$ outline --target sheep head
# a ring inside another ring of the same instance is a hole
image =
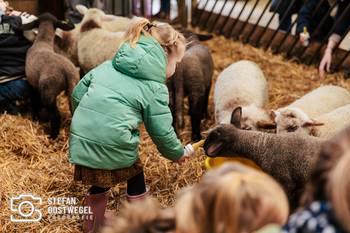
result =
[[[27,24],[22,25],[22,30],[30,30],[39,27],[40,23],[45,22],[51,22],[54,27],[55,28],[59,28],[66,31],[73,30],[74,28],[74,24],[68,21],[62,21],[57,19],[56,17],[49,13],[45,13],[43,14],[42,14],[35,20]]]
[[[264,109],[257,107],[254,105],[248,105],[250,106],[242,107],[241,128],[245,130],[257,130],[262,131],[274,129],[276,128],[276,123],[274,122],[274,118],[271,113]]]
[[[238,107],[232,112],[231,119],[231,124],[221,124],[219,125],[209,132],[209,134],[204,144],[204,149],[206,153],[209,157],[215,157],[221,155],[230,154],[229,150],[234,142],[235,144],[234,138],[236,138],[237,133],[237,129],[241,128],[242,107]]]
[[[310,134],[310,132],[313,126],[319,126],[324,124],[319,122],[318,122],[310,118],[305,112],[298,108],[291,107],[287,107],[282,109],[275,111],[275,121],[277,125],[277,133],[287,133],[294,132],[306,134]]]

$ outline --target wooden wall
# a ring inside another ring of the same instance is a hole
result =
[[[31,14],[38,15],[41,13],[45,12],[49,12],[56,16],[56,17],[60,19],[64,19],[64,0],[8,0],[9,4],[16,10],[21,11],[25,11]]]
[[[9,3],[11,7],[12,7],[16,10],[21,11],[25,11],[31,14],[33,14],[37,15],[39,11],[39,7],[38,2],[40,1],[36,0],[8,0]]]

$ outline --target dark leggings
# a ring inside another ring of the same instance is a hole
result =
[[[137,175],[133,177],[127,181],[127,194],[133,196],[142,194],[146,192],[146,186],[145,182],[144,173],[142,172]],[[111,188],[104,188],[96,186],[91,186],[89,190],[89,193],[92,194],[98,194],[103,193],[109,190]]]

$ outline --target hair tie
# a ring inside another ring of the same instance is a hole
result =
[[[148,23],[144,26],[144,30],[148,32],[150,31],[152,27],[156,27],[156,25],[152,23]]]
[[[164,44],[164,46],[168,47],[172,45],[176,45],[175,46],[177,45],[177,40],[179,36],[179,32],[178,34],[177,31],[174,39],[169,41],[168,43]]]

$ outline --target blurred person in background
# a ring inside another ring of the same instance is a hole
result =
[[[318,11],[314,15],[314,11],[319,4],[319,0],[308,0],[301,9],[298,14],[299,14],[297,25],[297,34],[299,34],[299,39],[301,44],[308,45],[310,40],[316,40],[321,41],[326,38],[330,31],[334,25],[334,23],[338,21],[343,14],[345,15],[340,22],[338,22],[328,39],[328,43],[322,59],[319,66],[319,73],[321,78],[325,78],[325,71],[329,72],[331,67],[332,59],[332,55],[334,50],[340,42],[341,37],[346,34],[350,25],[350,11],[344,12],[350,3],[350,1],[346,0],[333,0],[323,1]],[[327,13],[334,4],[337,4],[335,17],[331,17],[331,14],[327,15]],[[317,29],[321,20],[325,17],[327,17],[325,22],[321,28]],[[312,38],[308,37],[310,36],[305,33],[305,31],[311,34],[314,34]],[[318,32],[315,32],[316,28]]]
[[[32,21],[37,18],[25,12],[17,11],[11,8],[7,2],[0,0],[0,75],[0,112],[6,111],[11,114],[16,114],[20,112],[16,105],[16,100],[23,100],[28,98],[30,94],[30,87],[25,78],[25,59],[27,51],[32,45],[30,41],[26,39],[21,28],[22,25]]]
[[[297,13],[300,9],[302,6],[303,2],[302,0],[298,0],[294,2],[291,0],[273,0],[270,9],[271,12],[275,12],[278,14],[279,24],[279,30],[285,31],[289,30],[292,24],[292,15]],[[288,11],[288,9],[292,3],[293,5]]]
[[[320,155],[317,161],[309,183],[306,188],[302,201],[301,209],[290,217],[288,223],[284,228],[283,233],[301,232],[314,233],[322,232],[333,233],[341,233],[350,232],[350,172],[349,168],[350,164],[350,126],[323,145]]]

